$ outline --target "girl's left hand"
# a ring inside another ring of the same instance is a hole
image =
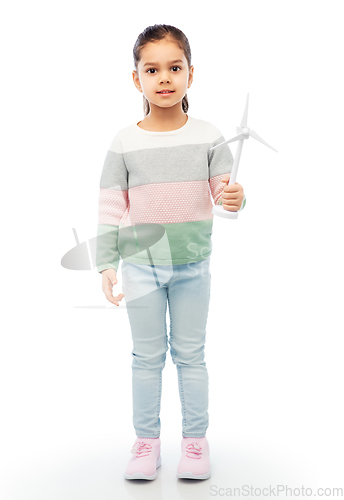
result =
[[[230,176],[226,175],[221,182],[225,183],[221,197],[222,199],[222,204],[223,208],[229,211],[236,212],[240,209],[244,198],[244,194],[243,187],[238,183],[231,185],[226,184],[229,182]]]

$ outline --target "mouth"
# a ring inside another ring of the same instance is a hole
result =
[[[175,91],[167,90],[163,90],[156,93],[163,94],[170,94],[174,92]]]

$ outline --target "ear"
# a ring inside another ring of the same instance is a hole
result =
[[[189,70],[188,87],[186,88],[190,88],[191,85],[193,81],[193,77],[194,67],[192,64],[189,69]]]
[[[137,72],[134,70],[133,69],[132,75],[134,84],[137,89],[141,92],[143,92]]]

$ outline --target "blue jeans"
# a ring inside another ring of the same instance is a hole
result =
[[[122,261],[123,292],[125,296],[133,343],[132,358],[133,423],[137,437],[155,438],[160,436],[160,409],[162,385],[162,371],[164,367],[169,343],[172,360],[177,369],[182,415],[182,437],[204,437],[209,423],[208,411],[208,374],[204,357],[206,333],[206,325],[209,307],[211,274],[209,269],[210,257],[204,260],[180,265],[140,265]],[[167,303],[169,307],[170,321],[170,336],[168,340],[166,321]]]

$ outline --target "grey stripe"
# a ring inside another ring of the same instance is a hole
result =
[[[208,153],[209,148],[225,140],[222,136],[212,143],[182,145],[173,147],[166,147],[151,149],[144,149],[128,152],[123,154],[126,167],[129,173],[129,188],[152,183],[172,182],[195,181],[207,180],[211,177],[230,172],[233,162],[233,157],[229,148],[227,145],[216,149]]]
[[[112,151],[108,151],[105,159],[99,187],[117,190],[122,190],[152,183],[195,181],[207,180],[212,177],[230,172],[233,164],[233,156],[227,144],[209,152],[209,148],[224,141],[223,135],[211,143],[181,145],[172,147],[150,148],[127,152],[123,154]]]
[[[213,150],[208,153],[209,163],[209,169],[210,173],[209,178],[214,176],[231,172],[234,159],[231,151],[228,144],[226,144]],[[220,143],[226,141],[222,135],[208,147],[210,148]]]
[[[106,155],[100,181],[100,188],[111,188],[117,190],[128,190],[128,173],[125,164],[123,160],[123,155],[109,150]]]

